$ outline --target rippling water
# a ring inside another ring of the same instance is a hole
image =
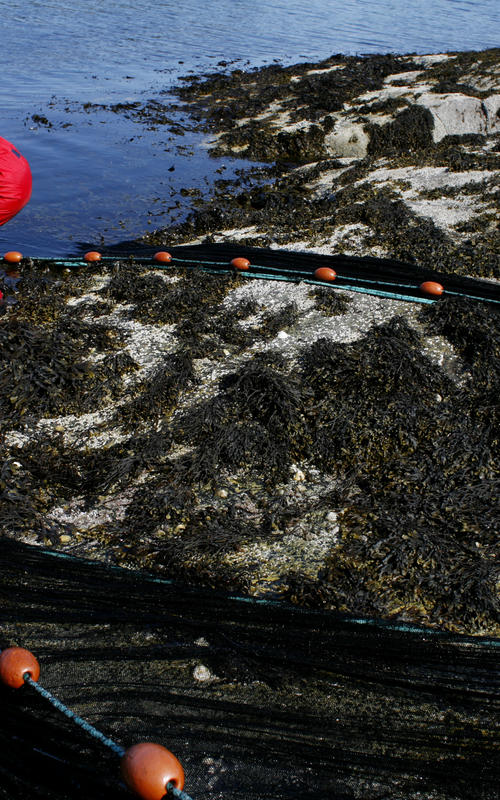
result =
[[[109,104],[158,96],[183,74],[214,69],[221,60],[254,67],[276,60],[283,64],[325,58],[333,53],[416,52],[480,49],[499,45],[500,5],[497,0],[378,0],[212,0],[185,0],[181,3],[153,0],[0,0],[1,62],[0,100],[2,112],[1,135],[15,142],[30,161],[34,175],[34,195],[29,205],[0,232],[0,247],[24,249],[27,254],[59,255],[78,251],[78,242],[113,242],[137,236],[149,228],[162,226],[185,213],[187,202],[179,193],[183,186],[206,188],[223,168],[225,176],[242,163],[217,162],[207,156],[199,135],[188,131],[181,137],[145,127],[110,112],[86,113],[80,106],[86,102]],[[46,118],[47,123],[33,120],[33,115]]]

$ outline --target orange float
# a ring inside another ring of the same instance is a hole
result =
[[[90,251],[86,253],[85,253],[84,257],[85,261],[90,262],[95,262],[100,261],[102,256],[100,255],[102,254],[97,251]]]
[[[420,286],[420,290],[426,294],[433,296],[438,296],[442,295],[444,291],[444,287],[440,283],[433,281],[424,281]]]
[[[3,258],[5,262],[16,264],[22,260],[23,256],[19,251],[9,251],[4,254]]]
[[[171,254],[166,251],[160,251],[156,253],[155,253],[153,257],[156,262],[161,263],[170,263],[172,259],[172,258]]]
[[[4,650],[0,653],[0,680],[6,685],[12,688],[21,688],[24,684],[24,674],[28,673],[33,681],[37,682],[40,674],[40,667],[38,662],[34,655],[28,650],[20,647],[11,647]]]
[[[335,280],[337,276],[336,271],[332,269],[327,267],[321,267],[316,269],[314,273],[314,277],[318,280],[327,281],[327,282]]]
[[[230,263],[235,269],[240,270],[248,270],[251,262],[247,259],[242,257],[237,257],[232,259]]]
[[[161,800],[167,792],[167,784],[170,783],[182,791],[184,784],[184,771],[178,759],[167,749],[159,744],[151,743],[139,743],[127,749],[121,760],[121,772],[127,786],[144,800]]]

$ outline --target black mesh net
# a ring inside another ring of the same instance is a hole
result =
[[[156,741],[170,748],[182,762],[186,773],[186,790],[194,799],[297,800],[360,798],[475,798],[496,799],[500,776],[498,757],[498,641],[469,637],[288,607],[282,604],[245,600],[211,591],[189,588],[108,566],[59,556],[5,539],[0,544],[1,648],[15,644],[32,649],[42,665],[41,683],[75,711],[126,748],[137,741]],[[1,688],[0,796],[6,798],[115,798],[130,796],[120,780],[117,757],[56,711],[26,686],[19,690]]]

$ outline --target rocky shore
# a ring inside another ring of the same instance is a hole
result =
[[[14,538],[204,586],[347,613],[414,622],[461,633],[498,636],[498,487],[500,326],[496,305],[449,296],[427,306],[294,282],[262,281],[228,272],[213,276],[174,264],[166,271],[119,257],[83,269],[57,272],[46,262],[22,263],[20,278],[12,282],[4,272],[2,288],[9,301],[0,320],[1,532]],[[333,57],[322,63],[209,76],[184,82],[180,97],[207,134],[207,146],[220,156],[244,155],[260,163],[234,181],[221,180],[184,223],[146,236],[143,243],[164,250],[181,244],[230,242],[272,249],[397,258],[426,269],[499,280],[500,51],[424,56]]]
[[[251,171],[259,185],[249,191],[235,182],[220,181],[212,198],[177,229],[148,236],[148,242],[180,242],[206,237],[214,241],[239,239],[246,244],[311,249],[350,254],[388,256],[461,273],[500,278],[499,256],[500,50],[481,52],[411,56],[332,57],[323,62],[283,68],[278,66],[188,80],[179,94],[207,133],[207,145],[216,156],[241,156],[269,164]]]

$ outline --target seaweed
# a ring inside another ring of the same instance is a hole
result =
[[[444,393],[443,377],[439,370],[422,351],[422,339],[418,333],[403,317],[395,316],[386,324],[372,327],[361,340],[351,345],[338,344],[327,338],[320,338],[302,353],[303,373],[304,379],[312,389],[317,400],[336,395],[347,401],[361,398],[372,404],[394,402],[396,396],[413,393],[415,385],[428,396],[440,390]]]
[[[298,381],[284,370],[285,363],[276,355],[257,356],[235,373],[228,373],[219,381],[219,394],[184,414],[175,426],[175,438],[196,448],[178,465],[182,476],[195,482],[216,484],[220,472],[235,469],[249,471],[260,469],[265,470],[265,481],[273,483],[287,473],[294,457],[300,450],[302,441],[307,435],[300,410],[302,399]]]
[[[102,344],[117,346],[119,342],[114,332],[103,331],[61,316],[54,328],[35,326],[11,316],[0,329],[0,410],[3,425],[16,425],[26,413],[60,415],[95,410],[101,402],[118,394],[121,387],[121,373],[134,367],[128,362],[120,369],[115,362],[111,368],[109,363],[96,361],[88,358],[88,344],[93,341]]]
[[[180,97],[189,103],[192,113],[201,119],[202,114],[208,122],[224,132],[214,155],[236,148],[246,148],[244,156],[260,161],[278,160],[286,166],[313,161],[325,155],[324,136],[329,127],[320,127],[324,117],[342,109],[343,105],[361,93],[382,87],[384,78],[395,72],[411,71],[416,67],[411,61],[389,55],[362,57],[335,56],[322,62],[323,73],[308,75],[311,65],[305,64],[289,67],[273,66],[245,73],[237,69],[229,75],[215,75],[206,77],[203,81],[193,79],[179,90]],[[291,123],[306,118],[312,123],[308,130],[276,132],[267,126],[255,122],[255,118],[277,101],[281,102],[284,111],[289,111]],[[236,126],[235,121],[244,117],[250,120],[244,127]],[[221,97],[225,98],[223,104],[217,101]],[[342,67],[328,71],[328,67]]]
[[[185,389],[195,381],[192,359],[188,352],[180,351],[165,356],[160,366],[143,381],[135,397],[126,404],[121,405],[118,410],[116,416],[117,421],[127,429],[136,428],[145,422],[150,424],[169,415],[177,404],[180,392]]]
[[[370,135],[370,139],[367,151],[370,156],[387,155],[412,152],[431,147],[433,143],[432,133],[434,126],[434,119],[429,110],[420,106],[412,106],[397,114],[393,121],[382,125],[368,124],[367,129]]]
[[[466,297],[445,297],[441,303],[423,307],[420,312],[420,317],[424,322],[428,332],[445,336],[468,364],[475,367],[475,380],[481,380],[481,372],[487,370],[493,372],[498,372],[500,353],[500,335],[499,326],[500,316],[498,310],[489,304],[478,302]]]
[[[485,444],[498,450],[500,443],[500,326],[500,315],[496,308],[461,297],[449,297],[436,307],[432,306],[420,312],[420,317],[429,332],[445,336],[452,344],[471,371],[471,379],[468,386],[461,391],[461,401],[473,420],[480,425],[484,433]]]
[[[170,270],[166,280],[160,275],[139,272],[135,265],[121,264],[107,285],[100,292],[103,297],[110,298],[116,302],[126,302],[129,307],[124,313],[128,318],[136,319],[144,323],[157,324],[176,324],[182,314],[195,318],[204,309],[215,303],[220,302],[228,291],[233,287],[238,278],[229,272],[225,275],[212,275],[182,270]],[[199,281],[199,274],[203,274],[203,281]]]
[[[332,316],[345,314],[353,300],[346,294],[342,294],[332,291],[331,289],[319,286],[314,288],[309,291],[309,296],[314,299],[315,308],[327,315]]]
[[[495,593],[498,474],[498,313],[485,304],[446,296],[421,311],[414,324],[401,317],[373,327],[353,343],[322,338],[286,356],[272,346],[260,354],[242,352],[252,344],[266,345],[281,329],[295,325],[302,313],[293,303],[272,312],[256,302],[225,297],[246,278],[169,270],[158,284],[132,263],[118,262],[101,275],[112,280],[99,294],[110,305],[111,317],[94,326],[88,319],[95,305],[55,303],[49,320],[35,325],[12,307],[2,321],[2,379],[9,382],[4,404],[15,389],[27,408],[23,416],[11,403],[4,413],[0,476],[3,534],[93,555],[201,585],[287,598],[303,605],[417,621],[436,627],[475,633],[498,630]],[[150,315],[173,326],[174,350],[164,354],[148,376],[132,376],[137,367],[113,326],[116,307],[137,287],[137,294],[121,313]],[[340,195],[338,209],[369,215],[383,231],[384,209],[398,202],[392,195],[372,193],[361,185],[357,199],[349,189]],[[98,409],[111,398],[115,413],[96,421],[90,431],[49,421],[39,426],[40,417]],[[447,337],[460,367],[451,375],[426,353],[426,337],[421,332]],[[326,287],[311,287],[310,294],[324,313],[344,313],[346,298]],[[215,384],[210,374],[215,361],[227,356],[232,360]],[[75,276],[75,294],[92,286],[91,275]],[[262,562],[275,545],[280,555],[276,565]],[[394,205],[402,231],[412,219]],[[53,296],[67,298],[66,284],[53,285]],[[25,278],[28,295],[30,274],[39,285],[35,266]],[[195,363],[202,356],[213,363]]]

